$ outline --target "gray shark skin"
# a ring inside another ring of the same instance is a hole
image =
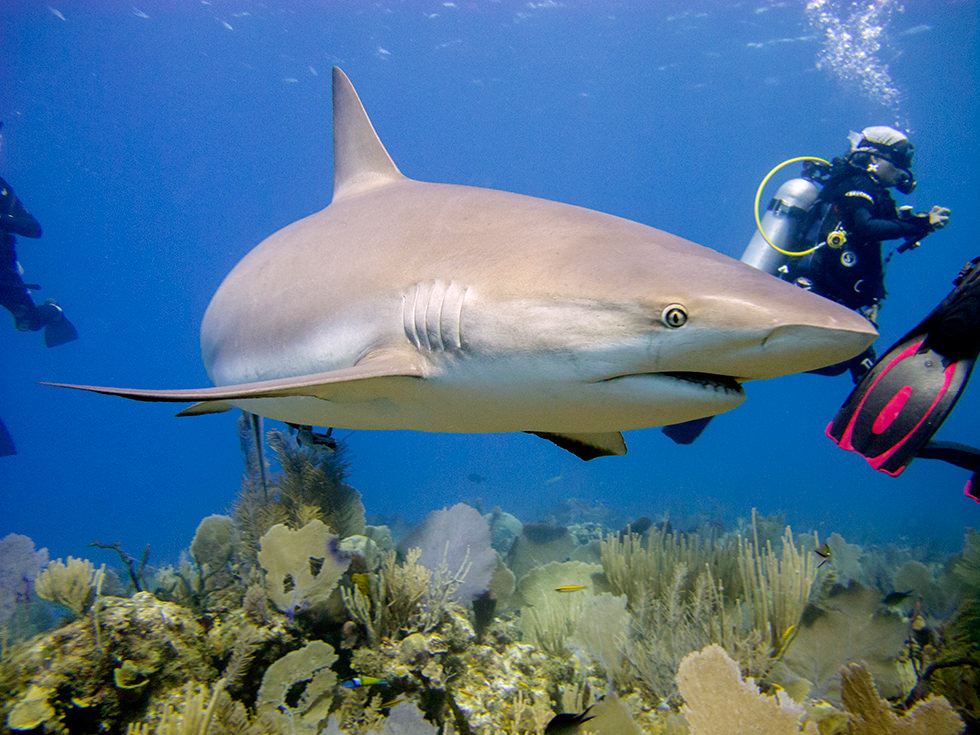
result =
[[[66,385],[139,400],[196,402],[182,416],[237,408],[289,423],[355,429],[406,429],[440,432],[533,432],[547,436],[563,447],[586,446],[581,456],[625,453],[621,431],[682,422],[731,410],[745,400],[741,383],[810,370],[850,359],[878,336],[872,324],[854,312],[716,252],[648,226],[579,207],[496,190],[416,181],[402,175],[385,150],[346,75],[333,69],[334,195],[329,207],[279,230],[247,254],[223,281],[207,309],[200,329],[203,360],[215,387],[193,390],[148,390]]]

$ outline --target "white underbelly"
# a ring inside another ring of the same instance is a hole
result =
[[[722,413],[739,405],[744,399],[743,392],[662,375],[645,374],[594,382],[567,381],[461,382],[450,379],[391,378],[373,382],[371,391],[355,389],[340,391],[327,399],[304,396],[232,401],[237,407],[270,418],[296,424],[367,430],[402,429],[437,432],[485,433],[490,432],[533,431],[564,433],[588,433],[618,431],[671,424]]]

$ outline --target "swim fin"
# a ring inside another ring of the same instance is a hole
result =
[[[52,347],[61,345],[78,339],[78,334],[77,330],[71,322],[66,317],[62,317],[44,326],[44,339],[46,347]]]
[[[12,456],[18,453],[17,452],[12,437],[1,420],[0,421],[0,456]]]
[[[940,442],[932,441],[917,451],[916,456],[920,458],[942,460],[954,465],[973,472],[972,477],[967,481],[963,493],[980,504],[980,485],[977,481],[980,470],[980,449],[974,447],[952,442]]]
[[[827,429],[827,435],[842,448],[862,454],[872,467],[893,476],[900,474],[930,440],[954,407],[968,381],[980,350],[980,256],[966,265],[954,281],[955,287],[929,315],[882,356],[852,392]]]

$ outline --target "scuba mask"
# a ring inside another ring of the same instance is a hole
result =
[[[849,163],[859,168],[874,172],[874,165],[871,158],[875,157],[888,162],[899,174],[891,186],[904,194],[911,194],[917,186],[917,181],[914,174],[908,166],[903,165],[892,156],[876,149],[865,148],[849,152],[846,159]]]
[[[901,175],[899,181],[895,184],[895,188],[900,192],[904,194],[911,194],[915,189],[917,185],[917,182],[914,175],[909,169],[903,168],[899,168]]]
[[[893,187],[903,194],[910,194],[915,190],[917,182],[911,169],[915,153],[914,145],[903,132],[888,127],[878,126],[866,128],[860,133],[852,133],[848,136],[852,147],[847,156],[849,161],[856,157],[865,165],[870,161],[870,157],[873,156],[886,160],[899,171],[900,175]]]

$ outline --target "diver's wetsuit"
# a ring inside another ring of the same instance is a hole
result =
[[[886,296],[881,241],[892,239],[917,240],[933,231],[927,216],[902,217],[890,192],[869,173],[841,161],[837,166],[848,166],[845,170],[830,179],[821,191],[820,199],[832,207],[822,223],[816,241],[822,244],[802,259],[793,274],[794,278],[804,277],[810,281],[814,292],[864,314],[874,322],[874,308]],[[865,375],[877,356],[872,346],[866,351],[848,361],[811,372],[824,375],[838,375],[850,369],[855,384]],[[827,243],[827,236],[840,225],[846,232],[846,241],[842,247],[832,248]]]
[[[13,315],[18,330],[24,331],[28,330],[37,331],[50,321],[51,316],[35,305],[18,270],[16,251],[16,235],[32,238],[41,237],[41,226],[35,217],[24,207],[5,180],[0,177],[0,304]]]
[[[928,217],[902,218],[890,192],[865,171],[854,169],[853,175],[845,175],[827,182],[819,197],[832,205],[834,215],[826,217],[820,230],[818,242],[825,243],[828,235],[840,224],[847,233],[845,245],[836,249],[824,244],[819,247],[801,263],[801,271],[813,282],[813,291],[855,310],[869,309],[885,297],[884,276],[881,246],[883,240],[898,239],[917,240],[932,231]]]

